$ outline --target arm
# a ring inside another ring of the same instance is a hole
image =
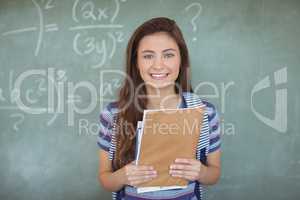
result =
[[[112,135],[113,119],[113,115],[111,111],[112,105],[113,104],[108,104],[101,113],[100,116],[100,128],[99,133],[97,139],[99,140],[97,141],[99,148],[98,155],[99,159],[98,178],[98,180],[104,189],[110,191],[119,191],[124,185],[125,184],[124,180],[120,179],[122,176],[119,170],[113,173],[112,170],[112,163],[110,159],[109,158],[109,151],[111,140]]]
[[[207,109],[209,117],[209,132],[210,140],[208,149],[209,151],[207,158],[206,165],[202,165],[201,168],[202,174],[201,172],[197,180],[203,184],[207,185],[211,185],[217,183],[221,175],[221,152],[220,147],[221,143],[220,120],[219,115],[214,105],[207,102]]]
[[[103,188],[109,191],[116,191],[120,190],[124,186],[125,182],[124,180],[120,179],[121,175],[120,170],[116,171],[117,172],[112,173],[112,169],[111,162],[109,159],[109,153],[103,150],[99,150],[99,164],[98,175],[98,179],[101,184]]]
[[[218,150],[207,155],[207,166],[203,164],[202,163],[200,172],[201,171],[197,180],[203,184],[206,185],[212,185],[217,183],[221,175],[221,163],[220,159],[221,155],[221,151],[219,150]]]

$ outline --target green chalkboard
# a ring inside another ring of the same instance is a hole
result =
[[[163,16],[175,19],[182,30],[190,51],[192,74],[192,82],[195,92],[216,105],[221,117],[222,145],[222,175],[218,184],[208,188],[204,195],[205,199],[229,199],[233,200],[272,199],[298,199],[300,195],[300,95],[299,91],[300,59],[300,1],[296,0],[160,0],[23,0],[0,0],[0,182],[0,199],[6,200],[29,199],[73,199],[111,199],[111,194],[101,188],[97,181],[98,149],[96,143],[99,126],[98,120],[101,109],[109,102],[114,100],[124,77],[120,71],[123,69],[125,49],[129,38],[136,27],[149,18]]]

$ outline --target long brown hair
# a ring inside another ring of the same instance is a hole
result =
[[[140,75],[137,64],[137,52],[139,43],[143,37],[158,32],[165,32],[174,39],[178,46],[180,51],[181,60],[179,76],[176,80],[175,92],[178,93],[183,92],[192,91],[190,80],[190,66],[188,50],[181,31],[174,20],[163,17],[156,18],[153,18],[145,22],[137,28],[131,37],[128,43],[126,53],[126,75],[127,77],[124,81],[119,93],[117,104],[119,112],[117,116],[116,127],[116,150],[113,162],[113,168],[116,170],[124,166],[135,159],[135,134],[137,125],[137,121],[142,120],[143,112],[147,104],[147,98],[139,98],[143,95],[147,95],[146,89],[143,81]],[[137,90],[138,86],[143,86]]]

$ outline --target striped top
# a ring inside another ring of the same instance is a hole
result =
[[[205,110],[202,124],[201,133],[197,146],[196,159],[200,160],[204,165],[206,162],[207,154],[215,151],[219,149],[221,145],[220,134],[220,122],[218,114],[213,104],[206,101],[200,99],[200,97],[195,94],[187,92],[183,92],[182,95],[181,108],[189,108],[204,105],[206,109]],[[203,192],[201,183],[195,181],[189,183],[187,188],[181,189],[161,191],[149,192],[138,194],[135,188],[130,186],[126,186],[121,190],[117,192],[113,192],[113,199],[121,200],[122,199],[178,199],[182,200],[185,199],[202,199]],[[110,160],[112,160],[114,156],[116,142],[115,140],[114,121],[116,118],[118,111],[116,102],[111,102],[103,109],[100,115],[100,130],[97,139],[97,143],[100,148],[108,152]]]

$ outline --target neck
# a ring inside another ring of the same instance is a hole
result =
[[[168,109],[177,108],[177,107],[180,102],[181,98],[179,94],[176,94],[174,86],[175,85],[163,88],[159,88],[147,87],[147,96],[148,100],[147,109]]]

